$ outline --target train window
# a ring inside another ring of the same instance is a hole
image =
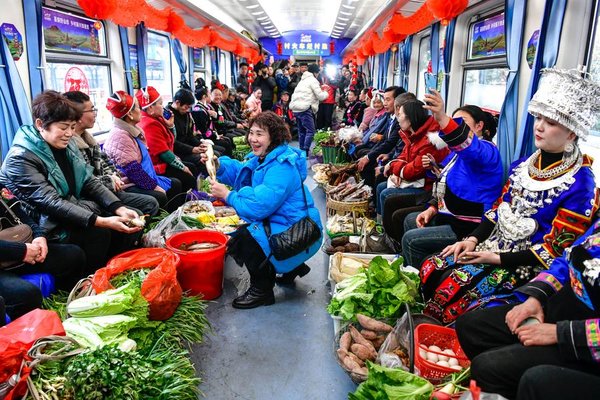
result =
[[[227,81],[226,74],[227,76],[227,59],[226,55],[224,51],[221,51],[219,57],[219,74],[218,78],[220,82],[225,84]]]
[[[424,99],[425,89],[425,74],[430,68],[431,61],[430,40],[430,35],[422,37],[419,43],[419,61],[418,65],[417,88],[417,99]]]
[[[487,69],[470,69],[465,71],[465,75],[463,101],[464,104],[469,104],[476,105],[494,112],[500,112],[505,95],[507,77],[509,72],[508,68],[489,68]]]
[[[506,48],[504,24],[504,12],[495,10],[482,17],[474,18],[469,26],[468,35],[468,45],[464,70],[462,103],[477,105],[483,108],[496,113],[500,111],[505,97],[507,76],[509,71],[506,60]]]
[[[109,130],[112,124],[112,117],[105,107],[107,99],[111,92],[110,61],[107,57],[107,50],[104,23],[73,14],[54,9],[43,7],[42,12],[42,23],[46,62],[45,71],[45,76],[47,87],[60,92],[79,90],[89,95],[98,110],[96,125],[89,132],[94,133],[101,133]]]
[[[76,90],[80,90],[89,95],[91,100],[98,112],[95,126],[89,131],[92,133],[99,133],[108,131],[112,125],[112,116],[105,107],[106,102],[111,93],[110,75],[109,66],[105,65],[79,64],[55,62],[46,62],[46,81],[48,88],[62,92]]]
[[[164,103],[172,100],[172,86],[171,53],[170,42],[168,36],[154,32],[148,31],[148,42],[146,66],[146,70],[147,84],[156,88],[162,96]]]

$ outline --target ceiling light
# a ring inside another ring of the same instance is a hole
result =
[[[257,16],[255,15],[260,15],[266,13],[263,11],[259,11],[255,12],[253,12],[250,14]]]
[[[264,26],[272,25],[272,22],[270,21],[263,21],[259,23]]]
[[[350,12],[340,11],[339,13],[343,15],[347,15],[350,16],[353,14]]]
[[[268,17],[270,16],[262,16],[264,17],[255,18],[259,21],[262,21],[270,18]]]
[[[349,21],[349,18],[342,17],[338,17],[339,20],[344,21]]]
[[[249,5],[245,7],[248,9],[253,9],[261,6],[259,4],[255,4],[253,5]]]
[[[342,7],[349,9],[355,9],[355,6],[344,4],[342,4]]]

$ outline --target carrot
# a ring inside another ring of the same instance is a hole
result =
[[[393,329],[393,327],[387,324],[367,316],[360,314],[356,314],[357,319],[361,326],[369,330],[377,332],[391,332]]]
[[[355,343],[360,344],[367,347],[368,349],[374,353],[376,353],[375,349],[372,343],[363,337],[357,329],[350,325],[349,331]]]
[[[375,360],[377,354],[376,352],[361,344],[355,343],[356,344],[352,344],[351,349],[352,353],[353,353],[361,359],[364,360]]]
[[[343,349],[347,351],[349,351],[351,343],[352,343],[352,338],[350,332],[345,332],[340,338],[340,348]]]
[[[371,341],[377,338],[377,336],[378,336],[376,332],[369,330],[364,329],[360,331],[361,335],[366,339]]]

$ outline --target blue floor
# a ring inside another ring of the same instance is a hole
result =
[[[325,309],[330,299],[330,290],[327,279],[328,256],[321,251],[306,263],[311,267],[311,272],[297,281],[295,288],[275,287],[276,304],[270,306],[247,310],[236,310],[231,307],[232,298],[244,292],[249,283],[246,268],[239,268],[231,258],[226,259],[224,293],[208,306],[208,317],[215,332],[202,344],[194,347],[192,358],[203,381],[200,388],[208,400],[343,400],[356,388],[348,376],[337,363],[334,353],[334,338],[332,321]],[[313,195],[316,204],[322,212],[321,218],[325,220],[325,198],[322,190],[316,187],[314,181],[309,177],[306,182]]]

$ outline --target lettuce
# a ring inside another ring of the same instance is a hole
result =
[[[377,318],[391,318],[397,316],[399,308],[405,303],[411,305],[415,304],[419,294],[418,290],[419,276],[413,273],[406,273],[401,270],[403,260],[401,256],[391,264],[378,255],[369,264],[369,268],[338,283],[327,310],[331,314],[347,320],[355,319],[355,314],[359,313]]]
[[[368,361],[367,363],[369,371],[367,380],[360,385],[355,392],[349,394],[349,400],[428,400],[433,392],[434,388],[432,384],[424,379],[401,369],[395,369],[383,367]]]
[[[128,340],[127,333],[136,324],[136,319],[125,315],[111,315],[107,316],[69,318],[63,322],[63,326],[68,336],[72,337],[79,342],[82,346],[90,348],[97,348],[112,344],[118,345]]]

